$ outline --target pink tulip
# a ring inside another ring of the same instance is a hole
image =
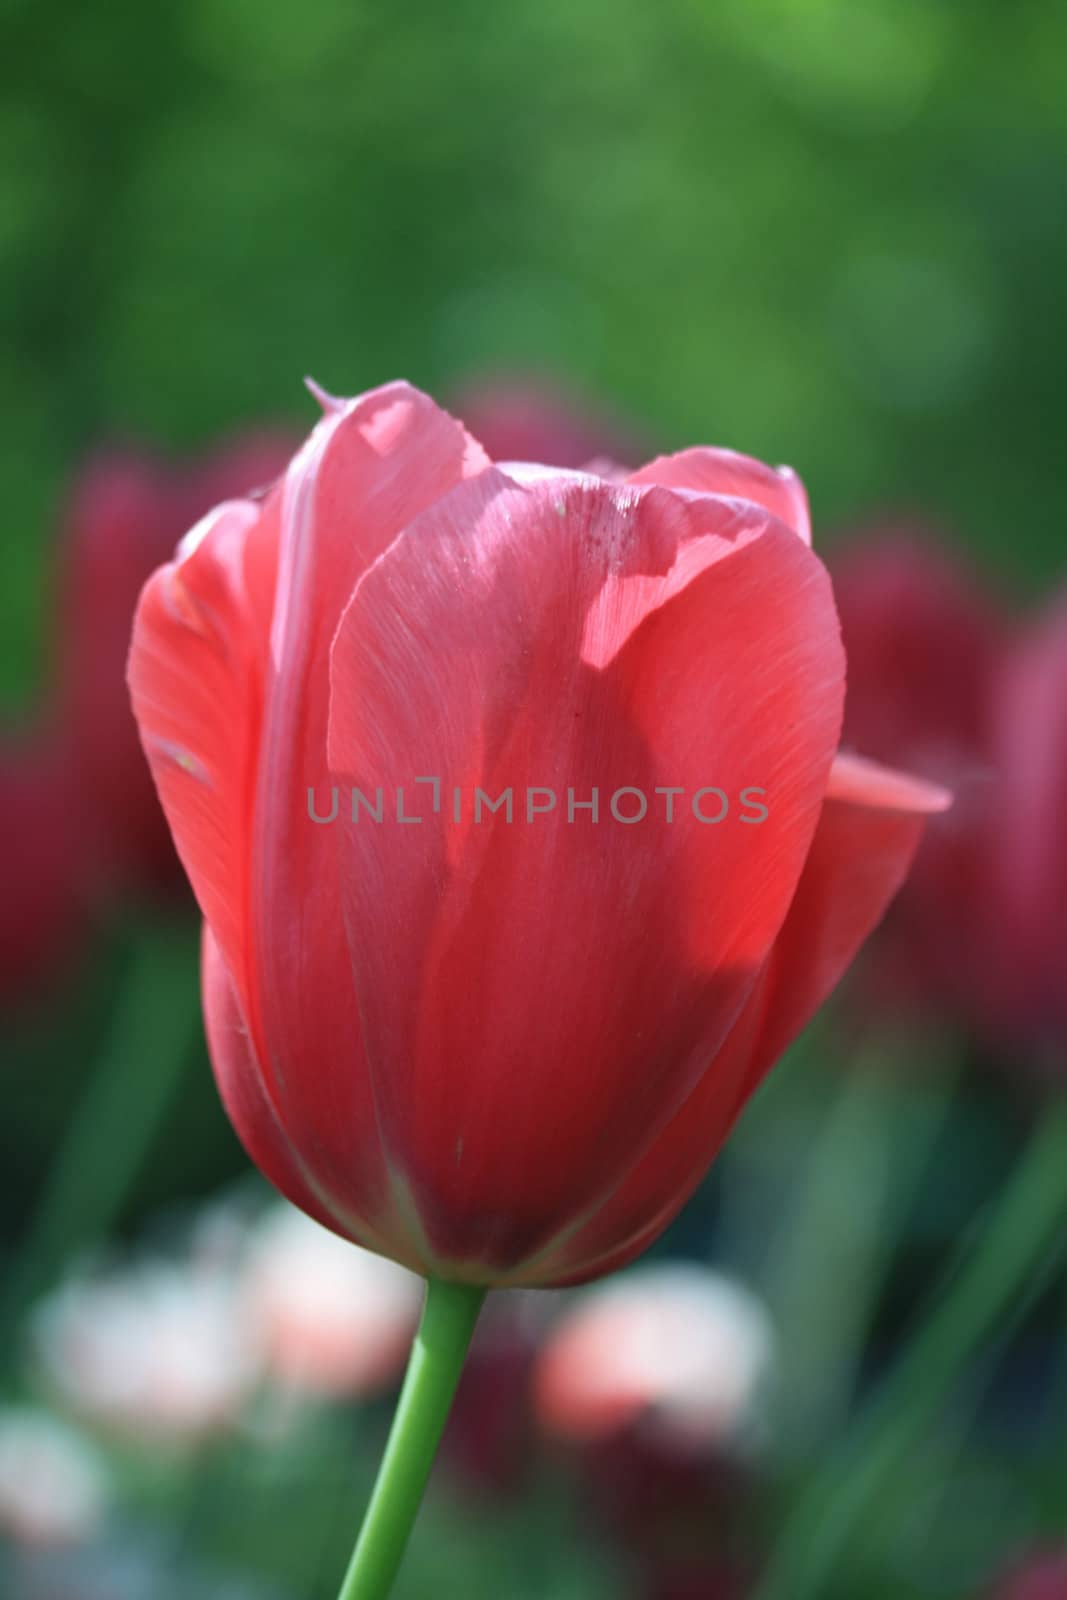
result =
[[[542,1285],[592,1278],[632,1259],[656,1237],[697,1185],[754,1087],[837,981],[904,876],[927,812],[946,804],[944,792],[837,753],[845,668],[830,583],[810,544],[806,498],[796,477],[729,452],[699,448],[656,460],[621,482],[533,465],[497,469],[466,430],[407,384],[392,384],[347,402],[336,401],[266,499],[229,501],[203,520],[144,590],[129,664],[134,706],[162,801],[206,921],[203,982],[208,1038],[223,1100],[252,1156],[285,1195],[335,1231],[431,1276],[475,1284]]]

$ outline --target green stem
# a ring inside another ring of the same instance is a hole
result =
[[[758,1600],[803,1600],[823,1593],[864,1518],[874,1509],[954,1382],[977,1352],[1007,1331],[1046,1280],[1050,1261],[1058,1258],[1067,1217],[1067,1105],[1047,1112],[978,1243],[965,1248],[945,1290],[878,1391],[859,1424],[800,1498],[785,1527],[758,1593]]]
[[[187,929],[168,926],[150,931],[140,941],[111,1033],[51,1164],[0,1307],[0,1326],[6,1334],[28,1303],[50,1286],[64,1263],[97,1243],[114,1223],[170,1104],[200,1023]]]
[[[421,1319],[382,1464],[338,1600],[384,1600],[391,1590],[419,1507],[486,1292],[484,1288],[429,1279]]]

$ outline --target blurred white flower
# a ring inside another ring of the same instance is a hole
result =
[[[390,1387],[403,1371],[420,1312],[423,1291],[421,1279],[400,1266],[337,1237],[288,1204],[273,1206],[257,1227],[251,1241],[242,1291],[242,1309],[260,1339],[270,1373],[286,1389],[324,1397],[367,1395]]]
[[[41,1546],[79,1542],[92,1534],[101,1519],[107,1499],[107,1476],[101,1459],[91,1445],[67,1425],[43,1411],[24,1408],[0,1410],[0,1529],[16,1542]]]
[[[241,1321],[232,1276],[157,1261],[65,1285],[41,1306],[35,1318],[35,1344],[47,1377],[57,1392],[83,1417],[131,1437],[158,1442],[188,1443],[234,1424],[261,1369],[255,1340]]]
[[[704,1267],[682,1263],[653,1263],[577,1293],[548,1335],[535,1369],[535,1395],[539,1417],[547,1430],[575,1439],[596,1439],[636,1423],[680,1449],[716,1448],[738,1442],[748,1433],[755,1418],[759,1395],[773,1362],[774,1335],[766,1309],[746,1288]]]

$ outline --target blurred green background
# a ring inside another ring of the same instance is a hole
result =
[[[191,446],[248,417],[310,418],[301,374],[347,394],[400,374],[435,391],[487,366],[551,371],[627,411],[667,444],[709,439],[797,465],[823,528],[866,508],[904,502],[936,511],[1025,585],[1057,570],[1062,542],[1059,449],[1065,412],[1062,288],[1067,266],[1062,200],[1067,114],[1062,75],[1067,17],[1047,0],[722,0],[519,0],[493,9],[464,0],[380,7],[323,0],[199,0],[152,6],[9,3],[4,9],[0,125],[0,395],[7,559],[0,608],[4,696],[12,703],[34,678],[51,512],[62,477],[80,450],[107,435]]]
[[[27,714],[46,684],[58,508],[73,471],[95,445],[117,440],[191,452],[248,423],[307,427],[317,412],[300,385],[305,372],[344,395],[402,375],[441,396],[494,373],[543,376],[662,449],[715,441],[797,467],[810,490],[817,538],[831,545],[864,519],[902,510],[937,521],[1020,602],[1045,592],[1066,568],[1060,460],[1067,419],[1065,10],[1037,0],[660,0],[509,0],[507,6],[203,0],[153,6],[7,3],[0,17],[0,474],[5,505],[0,617],[0,707],[8,724]],[[818,1353],[829,1284],[851,1271],[872,1273],[879,1339],[861,1359],[876,1368],[958,1233],[994,1195],[1022,1145],[1029,1110],[977,1077],[950,1113],[920,1075],[891,1096],[869,1081],[831,1124],[834,1047],[806,1044],[747,1120],[734,1150],[666,1247],[706,1255],[747,1272]],[[920,1506],[899,1506],[840,1594],[957,1596],[1015,1546],[1067,1518],[1062,1460],[1025,1440],[1029,1488],[1015,1492],[1016,1459],[999,1433],[957,1468],[952,1424],[938,1444],[951,1462]],[[145,934],[135,916],[102,939],[54,1015],[19,1022],[7,1035],[9,1114],[1,1139],[5,1236],[14,1238],[89,1061],[115,1050],[155,1055],[154,1016],[123,1016],[121,996]],[[189,926],[169,974],[190,1026],[165,1048],[188,1059],[174,1116],[122,1211],[129,1236],[164,1203],[191,1202],[246,1166],[217,1104],[195,1022],[195,933]],[[614,1594],[601,1561],[566,1547],[536,1595]],[[783,1193],[818,1237],[791,1263],[773,1229]],[[421,1560],[494,1536],[440,1519]],[[511,1550],[538,1548],[557,1512],[525,1507]],[[840,1238],[841,1193],[858,1194],[875,1173],[874,1193],[853,1237]],[[821,1190],[803,1162],[822,1137],[834,1144],[835,1180]],[[759,1516],[773,1529],[797,1485],[792,1461]],[[878,1241],[890,1228],[908,1236],[888,1291]],[[1060,1340],[1063,1310],[1046,1306],[1033,1338]],[[293,1534],[294,1584],[308,1565]]]

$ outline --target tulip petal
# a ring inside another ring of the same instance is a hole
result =
[[[184,540],[174,561],[157,570],[144,589],[135,618],[127,675],[142,742],[183,863],[203,913],[215,932],[226,962],[248,1004],[251,997],[245,908],[247,901],[247,850],[258,739],[263,653],[269,628],[274,544],[268,531],[259,530],[261,508],[248,501],[233,501],[210,513]],[[250,588],[245,557],[258,535],[257,594]]]
[[[807,543],[811,544],[810,516],[807,495],[800,477],[789,467],[773,468],[754,458],[724,448],[694,447],[674,454],[658,457],[628,477],[628,483],[643,485],[657,484],[666,487],[748,500],[762,507],[789,527]]]
[[[944,786],[891,768],[851,752],[838,752],[832,766],[827,791],[828,798],[880,811],[914,813],[921,815],[935,814],[946,810],[952,805],[952,794]]]
[[[838,758],[809,856],[787,918],[765,968],[725,1046],[673,1120],[604,1206],[538,1261],[533,1282],[579,1282],[624,1265],[652,1243],[698,1186],[745,1104],[771,1066],[824,1002],[904,881],[920,839],[925,817],[942,806],[943,794],[933,786],[852,757]]]
[[[339,830],[348,932],[379,1121],[393,1171],[407,1181],[431,1244],[453,1272],[517,1260],[619,1179],[685,1096],[734,1023],[788,910],[817,820],[842,713],[843,665],[830,587],[820,563],[786,528],[754,505],[563,477],[516,484],[495,471],[457,489],[422,516],[364,577],[342,619],[333,648],[329,764],[368,795],[406,785],[404,809],[420,823],[362,821]],[[672,825],[659,813],[638,824],[564,816],[568,786],[579,800],[629,787],[655,804],[657,786],[692,795],[712,783],[734,798],[748,785],[766,789],[770,814],[761,826],[716,825],[682,809]],[[510,787],[520,811],[471,819],[474,788],[494,798]],[[554,816],[526,817],[526,790],[546,786],[560,794]],[[414,787],[415,779],[440,779],[440,795]],[[459,822],[452,811],[454,786],[467,800]]]
[[[201,958],[201,992],[206,1035],[217,1086],[226,1111],[250,1158],[285,1197],[332,1231],[342,1231],[333,1213],[315,1192],[312,1182],[300,1169],[294,1150],[279,1122],[268,1097],[250,1031],[215,936],[206,922],[203,927]]]
[[[463,428],[424,395],[404,383],[394,383],[329,409],[286,475],[280,502],[279,598],[274,613],[250,875],[250,911],[264,1037],[272,1048],[263,1063],[274,1102],[327,1185],[355,1213],[379,1217],[388,1203],[388,1182],[376,1133],[375,1110],[362,1060],[362,1024],[351,976],[338,887],[337,829],[316,825],[310,818],[309,789],[314,788],[317,815],[329,815],[331,779],[326,766],[329,648],[343,609],[360,575],[413,518],[467,476],[483,470],[488,459]]]

